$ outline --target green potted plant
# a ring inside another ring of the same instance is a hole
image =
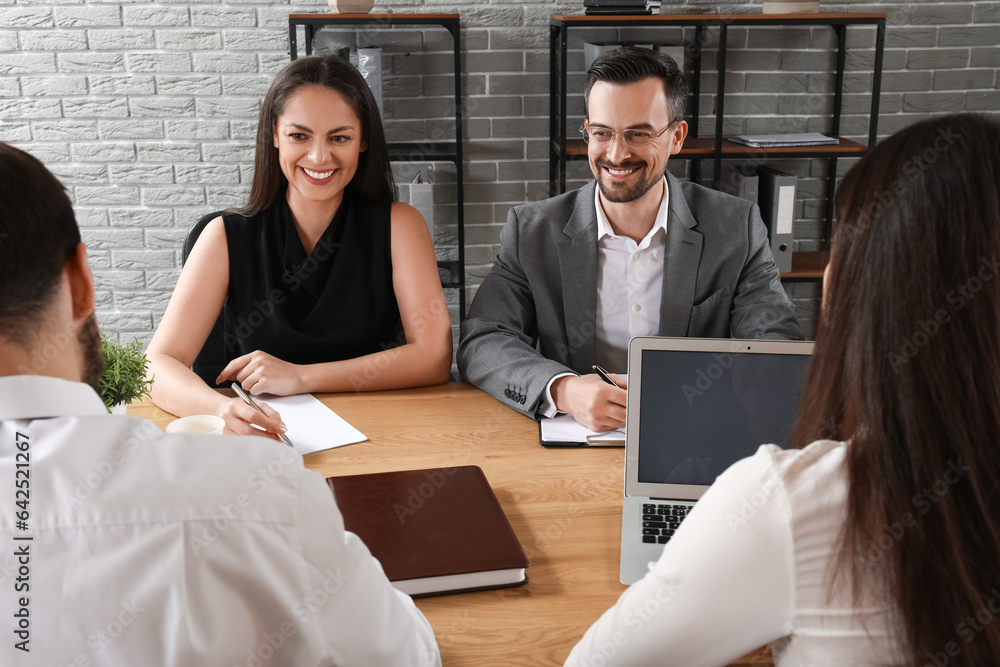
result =
[[[152,384],[152,379],[146,380],[148,360],[142,350],[142,345],[134,336],[132,342],[117,344],[109,341],[106,335],[102,334],[102,350],[104,362],[104,369],[98,383],[99,395],[111,414],[124,414],[127,404],[149,394],[149,389]]]

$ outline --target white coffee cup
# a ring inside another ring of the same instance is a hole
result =
[[[225,427],[225,423],[223,419],[217,416],[211,415],[191,415],[174,420],[167,425],[165,430],[167,434],[184,433],[213,434],[221,435]]]

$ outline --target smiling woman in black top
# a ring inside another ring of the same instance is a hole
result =
[[[263,102],[257,137],[254,178],[248,206],[212,219],[194,245],[161,323],[149,347],[150,373],[156,378],[151,397],[161,407],[177,415],[212,413],[225,418],[228,433],[257,433],[249,422],[280,434],[284,429],[276,412],[265,406],[266,418],[238,400],[228,399],[210,389],[190,368],[224,306],[229,320],[227,342],[234,351],[216,382],[236,380],[253,393],[287,394],[404,388],[445,382],[448,378],[452,351],[450,322],[439,279],[433,245],[424,220],[413,207],[396,201],[384,134],[373,96],[359,73],[347,61],[331,56],[299,59],[280,71]]]

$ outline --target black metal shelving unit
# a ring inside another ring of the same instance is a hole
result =
[[[314,37],[317,30],[325,26],[361,25],[371,28],[430,26],[441,26],[450,32],[453,42],[455,119],[455,142],[397,142],[388,144],[390,160],[400,162],[452,162],[456,168],[458,260],[438,261],[439,268],[447,271],[452,279],[441,284],[445,289],[459,289],[459,320],[465,317],[465,272],[464,203],[462,136],[462,110],[460,50],[460,14],[289,14],[289,34],[290,56],[293,61],[298,57],[298,26],[304,27],[304,55],[312,55]]]
[[[575,28],[618,28],[691,27],[695,29],[694,44],[701,44],[703,32],[708,29],[718,29],[717,95],[714,133],[709,137],[699,137],[701,77],[702,70],[701,49],[692,49],[691,116],[694,120],[683,148],[673,159],[691,159],[697,175],[703,160],[713,160],[713,183],[720,180],[722,160],[769,156],[797,158],[823,158],[829,160],[826,238],[831,236],[837,159],[843,157],[860,157],[876,143],[881,79],[885,37],[886,15],[881,13],[803,14],[663,15],[626,16],[551,15],[550,20],[550,193],[555,195],[566,191],[566,164],[568,160],[586,160],[588,151],[582,139],[567,139],[567,55],[570,29]],[[839,146],[768,149],[752,148],[728,141],[723,136],[727,40],[729,26],[829,26],[834,30],[837,40],[836,74],[831,134],[841,139]],[[839,137],[846,61],[846,32],[850,25],[873,25],[877,27],[868,138],[867,145]],[[821,277],[826,253],[796,253],[793,259],[793,271],[781,277],[794,280]]]

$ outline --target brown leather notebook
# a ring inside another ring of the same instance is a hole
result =
[[[527,582],[525,570],[529,562],[482,470],[477,466],[455,467],[331,477],[326,480],[333,490],[347,529],[358,535],[381,564],[388,578],[396,588],[414,597],[516,586]]]

